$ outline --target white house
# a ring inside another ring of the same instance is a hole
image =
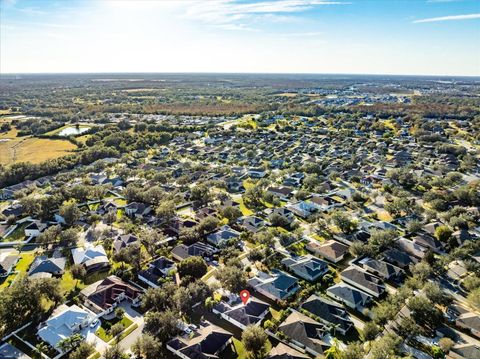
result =
[[[34,221],[25,227],[24,232],[26,237],[38,237],[41,233],[41,232],[47,228],[46,224],[39,221]]]
[[[69,337],[74,334],[79,332],[86,327],[95,319],[95,315],[91,312],[81,308],[76,305],[69,306],[62,304],[52,315],[37,332],[38,336],[44,341],[53,347],[58,349],[57,344],[62,340]]]
[[[87,271],[92,271],[108,267],[110,264],[104,248],[100,245],[95,246],[89,243],[85,243],[85,248],[75,248],[71,250],[72,254],[73,260],[75,264],[80,264],[84,265]]]

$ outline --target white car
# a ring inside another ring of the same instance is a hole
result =
[[[98,319],[95,319],[90,325],[91,328],[94,328],[97,324],[99,321]]]

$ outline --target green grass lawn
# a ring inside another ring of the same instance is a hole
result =
[[[125,206],[127,205],[127,201],[126,200],[121,198],[118,198],[114,200],[114,203],[118,206]]]
[[[17,275],[18,274],[10,274],[9,276],[1,280],[0,281],[0,290],[5,288],[9,287]]]
[[[89,209],[93,211],[97,210],[100,205],[100,203],[91,203],[93,204],[88,204]]]
[[[221,353],[221,357],[231,359],[229,358],[245,359],[249,358],[249,357],[242,342],[238,339],[234,338],[233,337],[232,344],[228,347]],[[271,351],[272,346],[270,342],[271,341],[267,341],[266,347],[266,351],[267,353]]]
[[[280,312],[276,310],[271,307],[270,306],[269,310],[271,314],[273,319],[280,320],[281,316]]]
[[[109,275],[109,271],[107,270],[102,270],[104,271],[100,271],[94,272],[88,275],[87,276],[84,280],[85,285],[89,285],[98,281],[101,280],[105,279]]]
[[[12,242],[21,241],[25,239],[25,234],[24,229],[31,223],[27,222],[18,226],[11,234],[6,237],[3,241],[10,242]]]
[[[76,287],[80,289],[80,290],[84,288],[85,288],[85,284],[81,281],[74,278],[73,278],[72,274],[70,270],[66,270],[64,274],[62,275],[60,283],[61,290],[65,293],[69,293],[71,291]]]
[[[119,322],[123,325],[124,329],[128,328],[129,326],[133,324],[133,323],[130,319],[125,316],[120,320],[115,317],[115,318],[108,320],[101,318],[101,327],[97,330],[95,334],[101,339],[106,342],[109,342],[113,337],[107,328],[109,323],[111,327],[112,326]]]
[[[314,235],[310,235],[310,237],[320,242],[326,241],[325,240],[325,238],[317,234],[312,234]]]
[[[11,284],[17,275],[24,275],[28,270],[31,264],[35,258],[35,251],[31,251],[27,252],[20,252],[20,258],[15,267],[15,273],[10,274],[9,276],[2,281],[0,281],[0,289],[3,289],[11,285]]]
[[[16,266],[16,271],[21,272],[27,272],[31,264],[34,260],[36,256],[34,251],[28,251],[30,252],[25,252],[21,253],[20,258]]]
[[[240,210],[244,216],[248,216],[254,214],[254,212],[246,207],[244,203],[242,198],[239,198],[238,201],[240,205]]]
[[[124,209],[118,209],[117,212],[117,221],[121,220],[121,219],[125,214],[125,213]]]
[[[244,346],[241,341],[235,338],[233,338],[233,345],[235,349],[235,353],[236,352],[239,359],[242,358],[247,358],[247,354],[245,349]]]

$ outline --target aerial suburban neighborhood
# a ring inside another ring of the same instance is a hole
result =
[[[31,132],[25,140],[68,141],[78,147],[70,154],[41,162],[4,164],[1,171],[0,316],[3,357],[84,358],[117,358],[115,352],[138,357],[221,358],[241,357],[296,358],[326,357],[341,358],[408,356],[419,358],[478,358],[480,354],[480,180],[478,107],[451,113],[449,107],[437,109],[421,91],[428,85],[420,79],[377,79],[363,95],[365,99],[396,85],[412,99],[398,108],[387,101],[374,108],[367,102],[355,106],[323,105],[304,94],[308,87],[292,88],[291,79],[276,79],[288,88],[275,90],[266,84],[262,96],[280,109],[254,113],[222,115],[180,115],[109,113],[127,99],[112,96],[101,111],[63,116],[43,114],[40,103],[55,108],[47,97],[38,104],[12,97],[30,90],[22,84],[34,80],[5,80],[3,100],[9,112],[2,116],[2,138],[11,139],[29,123],[39,122],[45,126]],[[433,85],[442,96],[469,103],[468,94],[479,92],[479,85],[463,80],[450,83],[437,82]],[[339,80],[327,78],[337,94],[361,90],[361,79]],[[104,94],[133,86],[120,77],[113,83],[99,85]],[[73,78],[47,77],[47,88],[66,85],[66,102]],[[295,95],[299,104],[290,111],[285,105],[285,91]],[[199,79],[189,91],[202,93],[204,79]],[[313,95],[325,79],[311,79]],[[67,128],[76,131],[65,137],[57,134]],[[179,85],[169,77],[166,89]],[[145,78],[142,87],[154,84],[153,79]],[[249,295],[245,302],[239,293],[245,289]],[[248,86],[250,79],[234,79]],[[96,77],[81,80],[91,85]]]

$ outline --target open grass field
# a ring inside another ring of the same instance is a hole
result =
[[[24,162],[39,163],[49,159],[60,157],[66,155],[77,148],[75,147],[77,146],[66,140],[58,140],[42,138],[28,137],[16,137],[17,133],[17,129],[13,129],[10,131],[0,135],[0,164],[5,165],[10,165],[19,162]]]

